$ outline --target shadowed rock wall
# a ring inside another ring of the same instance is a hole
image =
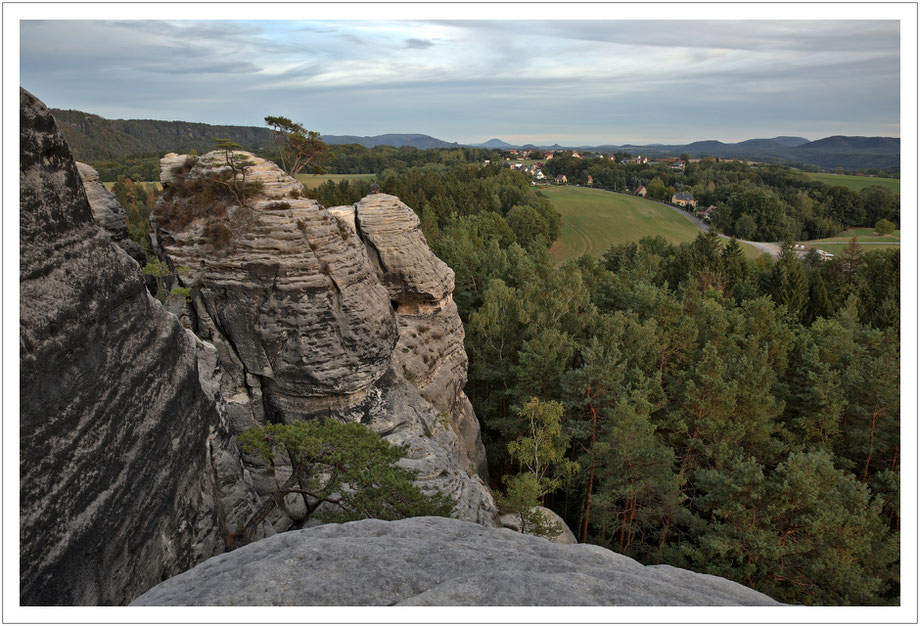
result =
[[[218,418],[213,399],[202,387],[214,373],[198,370],[198,352],[208,350],[148,293],[136,262],[96,225],[75,164],[49,110],[33,96],[21,90],[20,233],[20,527],[21,603],[26,604],[124,604],[147,588],[224,549],[226,516],[221,499],[244,482],[242,464],[222,457],[234,445]]]

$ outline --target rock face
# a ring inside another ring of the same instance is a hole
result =
[[[643,566],[631,558],[588,544],[558,545],[543,539],[451,519],[426,517],[390,522],[366,520],[339,525],[333,524],[281,534],[214,558],[151,589],[132,603],[136,606],[173,605],[428,605],[779,605],[772,598],[733,582],[664,565]]]
[[[142,266],[147,262],[146,255],[136,242],[130,239],[125,220],[125,210],[120,204],[114,194],[107,190],[100,180],[98,172],[86,163],[76,162],[77,169],[95,222],[109,233],[113,241]]]
[[[193,162],[172,153],[160,161],[166,193],[155,211],[157,241],[169,263],[188,266],[193,270],[184,283],[193,290],[189,328],[216,348],[221,371],[219,408],[233,425],[234,433],[268,422],[286,423],[319,417],[361,422],[391,442],[410,447],[403,465],[419,470],[419,487],[452,495],[458,502],[457,512],[461,518],[495,526],[498,516],[486,486],[475,475],[485,464],[477,422],[461,389],[467,376],[462,327],[452,299],[453,272],[428,249],[413,211],[391,196],[369,197],[354,207],[321,208],[315,201],[300,197],[301,185],[270,162],[240,151],[251,163],[245,180],[261,185],[261,190],[247,199],[246,220],[225,248],[216,247],[206,234],[209,217],[196,218],[176,226],[158,216],[197,202],[192,191],[184,195],[188,180],[215,178],[227,162],[224,153],[214,151]],[[268,518],[277,532],[304,524],[309,512],[293,498]],[[248,459],[258,493],[268,498],[280,477],[254,459]],[[227,224],[238,223],[242,209],[236,204],[228,210]]]
[[[481,441],[479,425],[469,400],[463,391],[467,378],[468,359],[464,347],[464,330],[452,296],[454,285],[454,272],[432,253],[425,240],[416,213],[396,197],[385,194],[372,194],[353,206],[333,207],[330,212],[357,232],[380,279],[386,287],[395,310],[399,326],[399,342],[394,353],[394,369],[403,374],[436,409],[440,415],[447,416],[459,442],[462,467],[486,480],[487,468],[484,446]]]
[[[195,338],[147,292],[136,262],[96,225],[78,171],[48,109],[29,93],[21,90],[20,233],[20,528],[21,604],[123,604],[152,585],[224,549],[225,532],[257,505],[229,432],[219,419],[212,393],[214,372],[199,368],[199,354],[214,350]]]

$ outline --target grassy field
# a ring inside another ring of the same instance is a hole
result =
[[[640,240],[644,236],[660,235],[672,243],[691,242],[701,231],[694,224],[670,208],[642,198],[592,189],[566,186],[553,186],[541,188],[564,218],[560,236],[550,251],[553,261],[558,263],[587,254],[599,257],[609,249],[610,245]],[[746,257],[753,258],[759,255],[759,251],[753,247],[742,244]]]
[[[297,175],[297,180],[303,184],[308,188],[315,188],[330,180],[332,180],[337,183],[343,180],[355,179],[366,180],[370,181],[376,177],[376,174],[307,174],[301,173]]]
[[[876,235],[872,228],[854,228],[839,233],[833,237],[801,242],[807,246],[819,248],[836,255],[847,247],[851,238],[856,237],[857,243],[868,244],[861,247],[866,251],[890,248],[900,248],[900,230],[895,230],[891,235],[883,236]]]
[[[141,184],[145,186],[154,185],[156,189],[160,189],[163,187],[159,181],[146,182],[142,181],[133,181],[137,184]],[[107,190],[111,191],[111,190],[116,183],[114,182],[104,182],[103,184]]]
[[[844,175],[827,173],[808,173],[807,175],[813,179],[824,183],[833,186],[843,185],[854,191],[858,191],[871,186],[881,186],[893,193],[900,194],[900,180],[898,179],[876,177]]]

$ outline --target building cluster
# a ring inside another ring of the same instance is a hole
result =
[[[798,258],[804,258],[813,250],[817,252],[821,260],[824,261],[830,260],[834,258],[833,254],[819,248],[813,248],[800,243],[793,244],[793,251]]]

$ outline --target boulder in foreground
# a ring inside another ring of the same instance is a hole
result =
[[[332,524],[279,534],[205,561],[194,568],[160,584],[136,599],[132,605],[222,605],[226,606],[393,605],[779,605],[772,598],[731,581],[664,565],[644,566],[631,558],[588,544],[558,545],[541,538],[448,518],[422,517],[390,522],[369,519],[343,524]]]

